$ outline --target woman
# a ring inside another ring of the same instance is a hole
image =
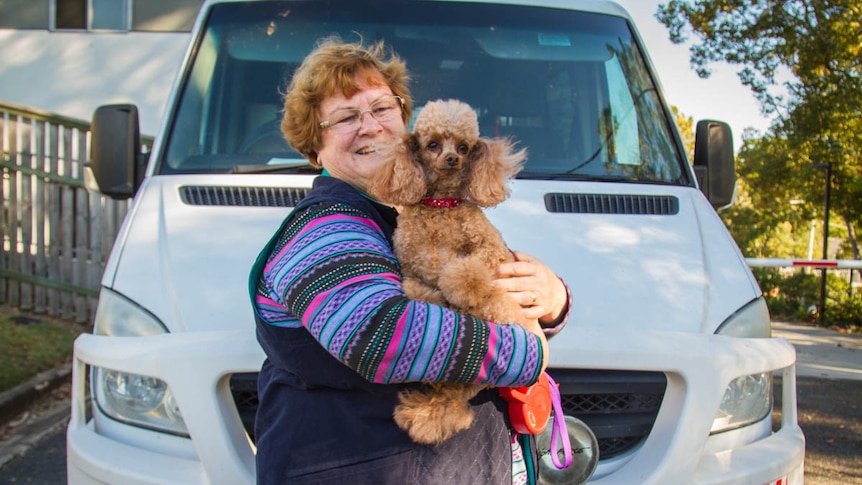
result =
[[[521,304],[525,315],[542,323],[532,329],[489,322],[423,302],[409,300],[404,293],[391,241],[397,210],[366,197],[365,188],[383,161],[375,148],[401,140],[412,112],[405,64],[379,44],[369,47],[328,39],[321,42],[296,71],[286,95],[282,129],[288,142],[314,165],[325,170],[307,197],[293,210],[260,255],[250,275],[251,296],[257,323],[257,336],[267,356],[259,375],[259,406],[255,424],[258,483],[274,484],[295,483],[509,483],[526,478],[519,444],[513,439],[505,417],[506,405],[494,389],[484,391],[470,403],[477,416],[472,427],[436,447],[415,444],[391,419],[399,392],[421,382],[447,381],[509,386],[531,385],[545,368],[547,357],[545,336],[561,329],[569,306],[567,288],[545,265],[520,252],[517,261],[499,266],[496,283]],[[479,376],[498,376],[495,381],[480,380]],[[406,382],[407,368],[415,381]]]

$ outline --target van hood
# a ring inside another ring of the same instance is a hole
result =
[[[587,182],[515,180],[510,199],[487,213],[512,248],[540,258],[566,282],[574,299],[568,324],[613,329],[649,329],[711,333],[730,315],[760,294],[743,258],[718,216],[696,188]],[[142,186],[106,269],[103,284],[131,298],[160,319],[171,332],[252,328],[254,323],[248,292],[248,273],[258,254],[291,209],[240,205],[200,205],[182,201],[181,187],[288,187],[309,188],[314,177],[286,175],[151,176]],[[601,194],[605,196],[662,196],[678,200],[678,212],[665,215],[641,214],[550,212],[545,203],[546,194]]]
[[[713,333],[721,323],[743,306],[759,296],[760,290],[741,253],[718,215],[698,189],[685,187],[656,185],[583,182],[540,182],[518,181],[508,202],[489,212],[489,217],[500,228],[511,248],[537,256],[558,274],[569,287],[573,301],[568,325],[585,325],[611,329],[645,329]],[[655,214],[648,205],[659,200],[677,207],[666,214]],[[546,197],[564,201],[556,212],[550,212]],[[565,204],[578,201],[597,204],[576,209]]]

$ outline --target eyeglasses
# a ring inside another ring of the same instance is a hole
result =
[[[340,133],[347,133],[357,131],[360,127],[362,123],[363,115],[367,113],[380,123],[388,122],[401,115],[404,99],[398,96],[384,96],[371,104],[368,109],[364,110],[356,109],[340,109],[333,111],[330,115],[330,119],[322,122],[319,125],[322,130],[328,128]]]

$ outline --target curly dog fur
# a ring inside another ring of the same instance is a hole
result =
[[[501,290],[492,285],[494,272],[501,263],[513,260],[513,256],[499,232],[486,217],[482,208],[496,206],[510,195],[506,184],[521,168],[527,152],[506,139],[487,139],[479,136],[477,116],[470,106],[457,100],[437,100],[427,104],[418,115],[413,132],[405,136],[404,142],[392,148],[386,163],[370,183],[369,193],[376,198],[401,207],[394,239],[394,249],[401,265],[405,292],[410,298],[434,303],[493,322],[523,324],[524,318],[518,304]],[[402,392],[394,416],[396,422],[416,443],[439,444],[472,424],[473,415],[467,402],[486,386],[473,384],[431,383],[418,390]]]

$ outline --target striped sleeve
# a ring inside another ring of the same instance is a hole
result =
[[[539,338],[517,325],[500,325],[458,313],[436,305],[410,300],[404,294],[397,260],[378,226],[362,213],[344,205],[320,204],[297,215],[285,228],[264,269],[255,303],[265,321],[273,325],[302,326],[333,356],[373,383],[433,382],[438,381],[491,384],[497,386],[529,385],[538,379],[542,357]]]

